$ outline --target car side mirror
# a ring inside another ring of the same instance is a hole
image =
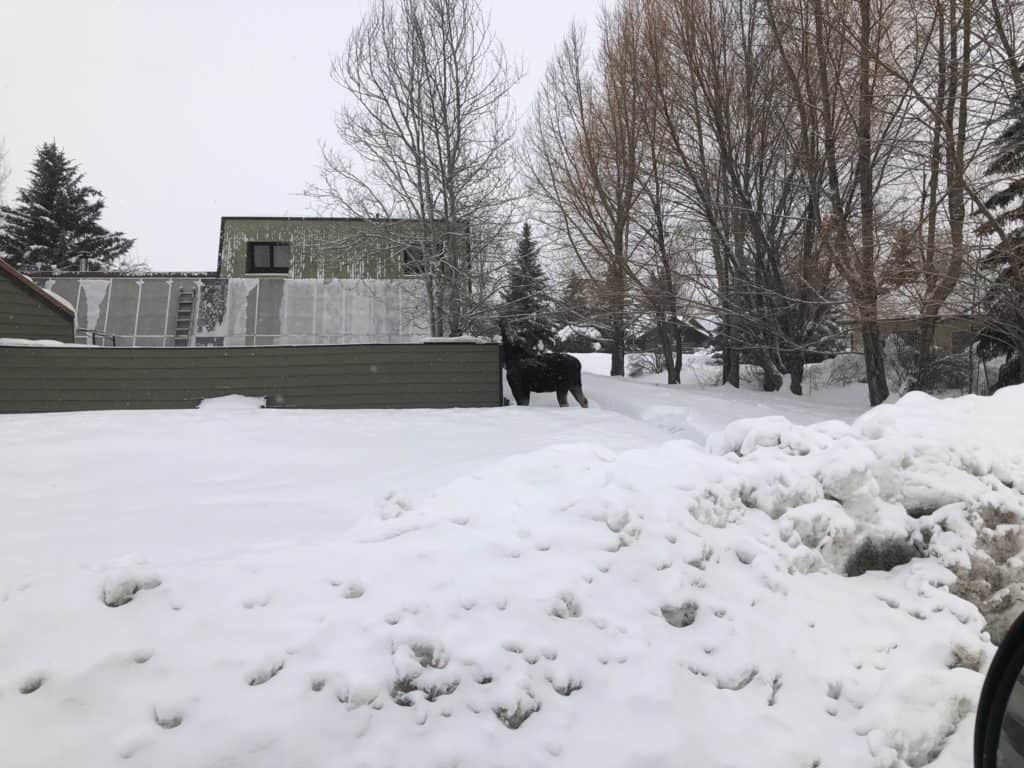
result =
[[[975,723],[974,744],[974,768],[1024,768],[1024,613],[1017,618],[997,650],[985,679],[979,701]]]

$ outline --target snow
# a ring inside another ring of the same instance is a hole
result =
[[[216,411],[231,411],[258,410],[266,407],[266,398],[240,395],[228,395],[203,399],[196,408],[201,410]]]
[[[955,595],[956,569],[977,555],[979,510],[996,504],[1010,522],[1024,516],[1024,450],[1016,427],[1024,416],[1024,386],[991,397],[939,400],[916,394],[848,421],[835,418],[853,404],[807,401],[828,421],[806,424],[784,418],[789,395],[676,389],[588,375],[592,409],[508,408],[459,411],[304,411],[220,408],[170,412],[109,412],[0,417],[0,505],[6,520],[0,547],[0,735],[5,765],[281,766],[679,766],[962,766],[970,763],[972,714],[991,649],[978,608]],[[890,570],[843,577],[843,564],[859,542],[898,534],[917,542],[925,555]],[[667,427],[669,408],[690,408],[686,440]]]
[[[73,313],[76,311],[73,305],[61,296],[48,288],[44,287],[42,289],[52,300],[61,305]]]
[[[671,433],[676,437],[689,439],[702,443],[712,434],[723,429],[734,420],[780,416],[793,423],[805,425],[828,420],[852,420],[861,415],[867,407],[867,385],[853,384],[845,386],[814,386],[814,381],[827,381],[828,370],[821,372],[814,366],[808,366],[805,396],[794,396],[786,389],[779,392],[765,393],[749,383],[739,390],[720,388],[721,367],[712,365],[707,354],[685,355],[680,385],[667,385],[665,373],[637,377],[609,378],[611,355],[606,353],[579,353],[572,355],[581,361],[583,372],[583,389],[592,402],[591,407],[613,410]],[[554,394],[533,394],[530,405],[557,406]],[[512,403],[511,393],[505,393]]]
[[[57,340],[39,339],[4,338],[0,337],[0,347],[6,346],[11,347],[85,347],[90,345],[77,344],[62,342]]]

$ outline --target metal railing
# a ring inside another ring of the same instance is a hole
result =
[[[92,329],[78,329],[76,332],[76,339],[81,338],[85,344],[96,346],[118,346],[116,335]]]

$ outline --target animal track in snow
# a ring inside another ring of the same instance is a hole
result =
[[[754,668],[749,670],[745,673],[736,677],[728,678],[715,678],[715,685],[717,689],[724,690],[739,691],[748,686],[756,677],[758,673],[758,669]]]
[[[40,689],[45,681],[45,677],[41,675],[33,675],[22,682],[18,689],[21,694],[30,694]]]
[[[556,599],[549,611],[550,616],[562,619],[579,618],[582,614],[582,608],[577,598],[570,592],[562,592]]]
[[[351,581],[345,588],[343,595],[345,599],[356,599],[362,597],[365,593],[365,588],[361,582],[357,581]]]
[[[678,606],[662,606],[661,611],[662,616],[669,625],[676,628],[684,628],[690,626],[695,622],[698,612],[699,605],[692,601],[687,601]]]
[[[575,678],[570,677],[557,681],[549,677],[548,680],[554,690],[560,695],[568,697],[573,693],[583,688],[583,683]]]
[[[531,697],[528,697],[518,703],[514,709],[510,709],[505,707],[498,707],[493,710],[496,716],[501,723],[511,730],[517,729],[528,719],[541,708],[540,703]]]
[[[143,590],[153,589],[161,585],[161,580],[154,574],[144,574],[136,572],[129,572],[110,577],[103,585],[101,596],[103,603],[109,607],[120,607],[132,601],[137,593]]]
[[[153,713],[154,722],[162,728],[167,730],[176,728],[180,726],[184,719],[183,713],[179,710],[172,709],[168,710],[162,710],[158,708],[154,708]]]
[[[264,684],[277,675],[284,667],[284,661],[277,661],[261,669],[255,671],[248,677],[248,686],[256,686]]]

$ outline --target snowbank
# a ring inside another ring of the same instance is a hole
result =
[[[916,394],[855,421],[799,426],[780,418],[736,423],[701,446],[688,440],[612,446],[599,435],[616,425],[609,414],[513,408],[441,419],[465,438],[474,417],[489,424],[469,446],[478,458],[429,490],[396,490],[373,463],[345,458],[317,477],[296,472],[314,429],[296,430],[295,415],[267,411],[238,422],[239,440],[270,448],[287,463],[284,472],[247,486],[224,463],[198,479],[206,490],[187,504],[215,516],[232,494],[248,501],[254,530],[299,514],[310,481],[341,507],[348,487],[378,472],[377,497],[331,536],[326,527],[239,538],[215,551],[204,540],[171,552],[141,536],[136,551],[102,556],[85,547],[58,567],[29,567],[30,557],[0,560],[0,738],[12,766],[107,765],[122,758],[146,766],[208,765],[497,766],[931,766],[950,768],[970,763],[971,715],[990,651],[980,610],[954,593],[976,561],[991,522],[1007,537],[1023,515],[1024,453],[1016,427],[1024,416],[1024,386],[992,397],[940,401]],[[842,576],[849,555],[868,537],[906,539],[926,555],[888,571]],[[366,414],[352,422],[321,416],[332,424],[317,436],[365,452],[391,441],[391,414]],[[69,438],[66,417],[17,418],[0,424],[43,454]],[[16,456],[3,502],[17,520],[36,508],[38,471]],[[440,445],[414,414],[403,432],[409,452],[397,472],[435,463]],[[64,535],[78,487],[66,486],[45,498],[54,530]],[[165,498],[168,517],[178,514],[180,478],[151,471],[152,495]],[[116,485],[95,499],[89,526],[106,525],[122,507]],[[479,454],[517,439],[518,451],[481,461]],[[136,428],[119,437],[145,446],[147,438]],[[197,425],[195,413],[158,415]],[[254,422],[263,424],[265,442],[253,441]],[[563,430],[559,441],[543,440],[547,429]],[[521,453],[531,434],[539,447]]]
[[[253,397],[234,394],[217,397],[203,399],[196,408],[201,410],[216,411],[258,410],[266,407],[266,397]]]

